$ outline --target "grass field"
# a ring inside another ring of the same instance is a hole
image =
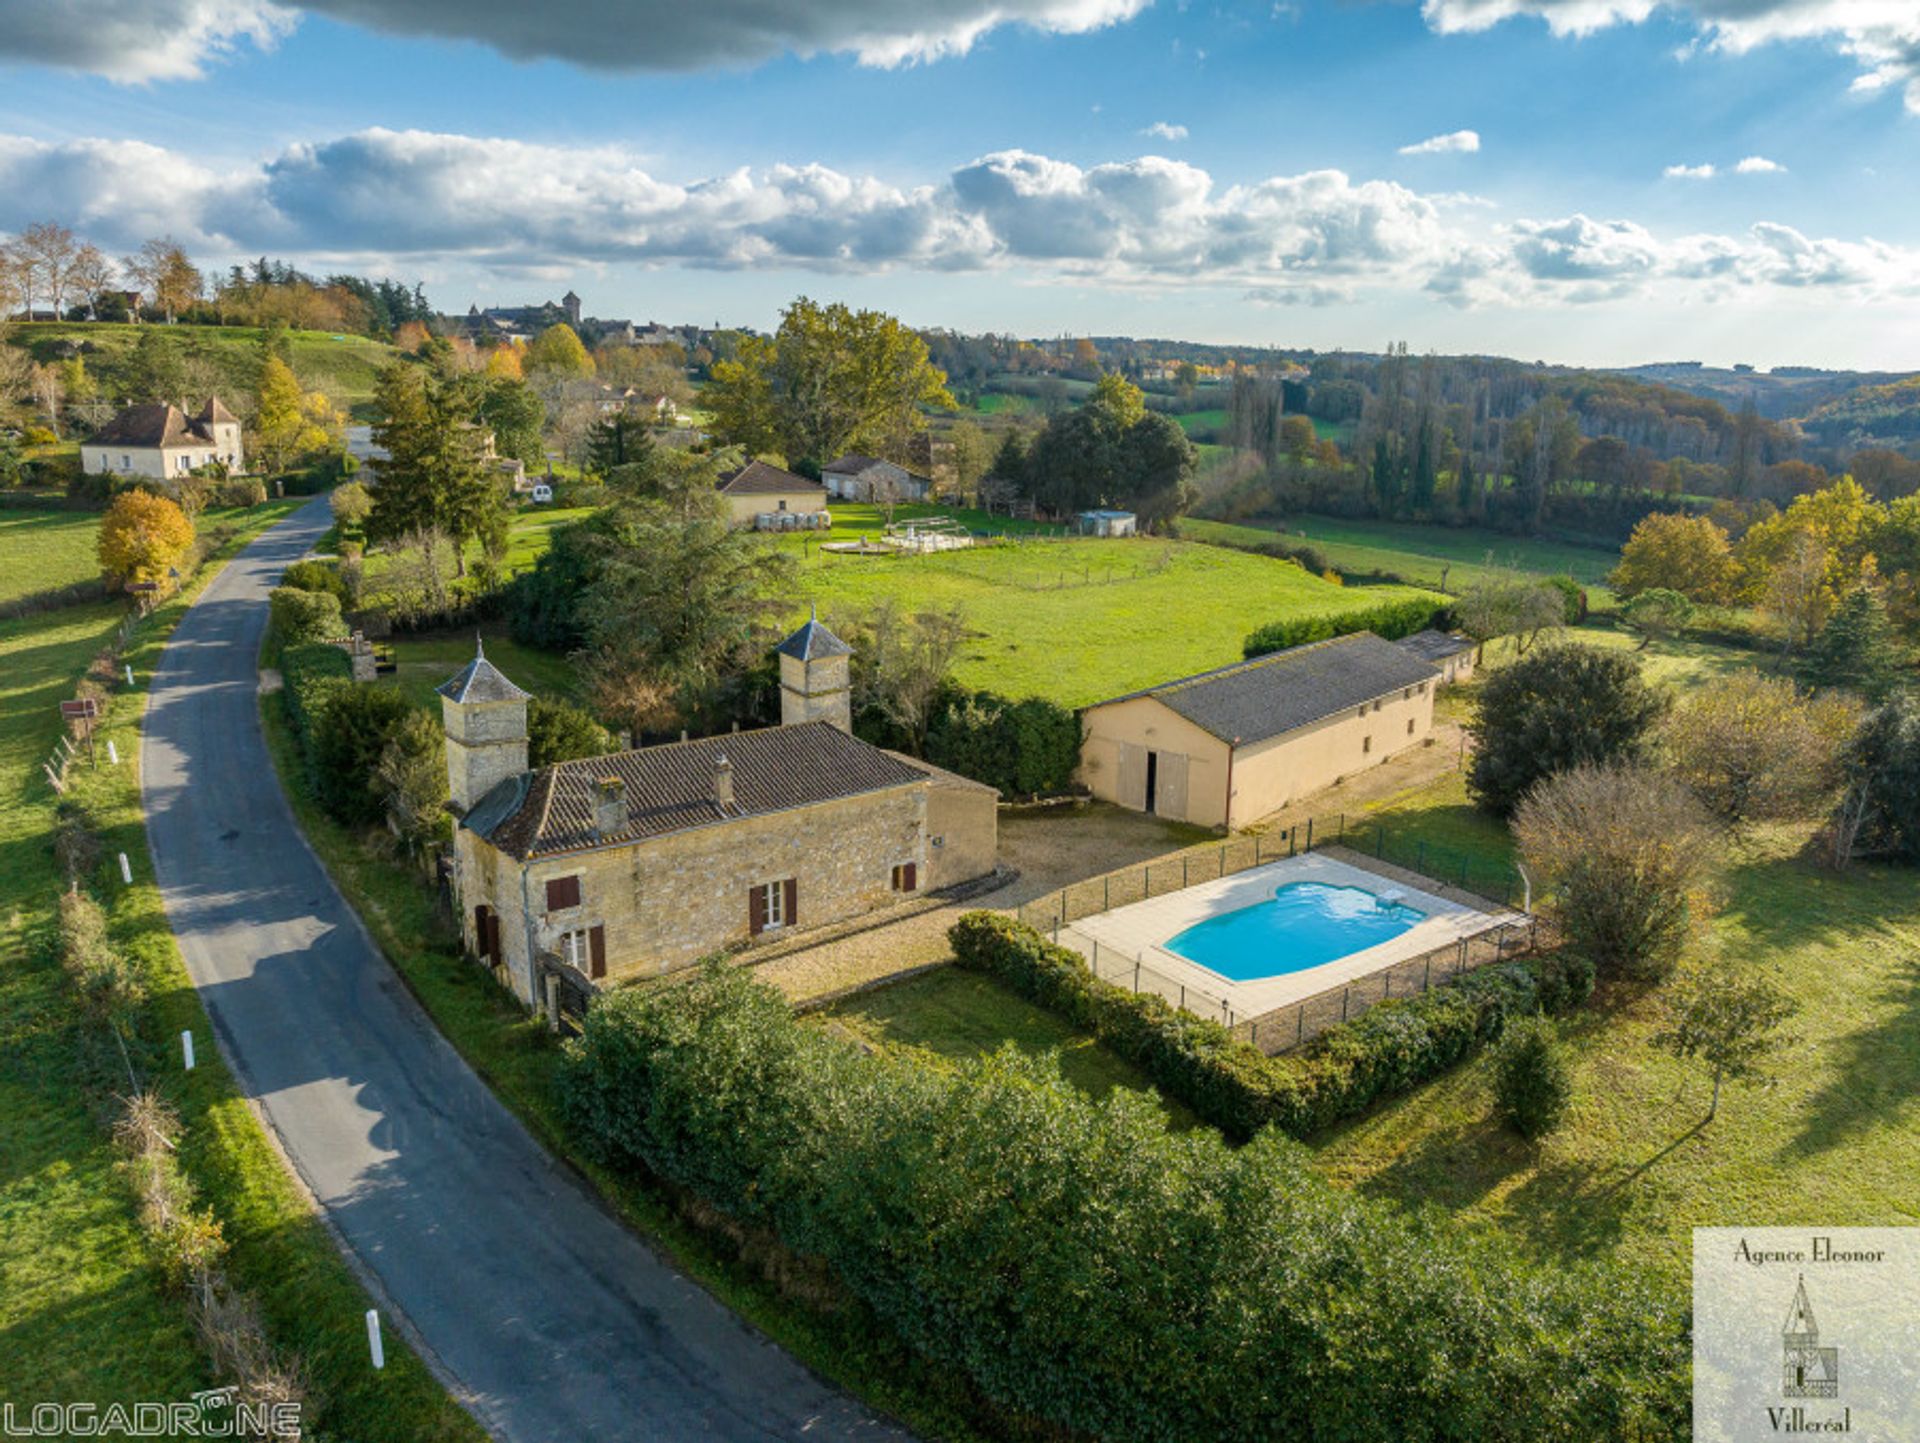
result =
[[[389,345],[362,337],[296,330],[288,335],[294,370],[307,387],[321,390],[350,408],[357,408],[364,420],[378,368],[396,354]],[[39,322],[14,325],[10,333],[12,343],[22,346],[42,362],[52,358],[52,347],[61,340],[90,343],[97,349],[84,357],[89,371],[111,387],[117,367],[133,349],[140,335],[154,326],[115,323]],[[159,328],[177,342],[185,357],[202,359],[212,365],[229,391],[252,391],[260,333],[257,328],[181,325]]]
[[[1544,1259],[1614,1256],[1684,1287],[1690,1227],[1719,1224],[1913,1224],[1920,1214],[1920,942],[1920,889],[1911,870],[1865,867],[1837,876],[1806,859],[1806,828],[1759,829],[1738,842],[1706,945],[1770,972],[1802,1008],[1787,1030],[1798,1035],[1774,1060],[1778,1083],[1763,1091],[1730,1086],[1718,1119],[1702,1127],[1709,1089],[1705,1076],[1649,1045],[1659,1020],[1653,997],[1614,994],[1566,1024],[1574,1059],[1575,1101],[1568,1123],[1537,1147],[1529,1147],[1491,1119],[1489,1068],[1484,1056],[1322,1139],[1316,1156],[1329,1176],[1409,1207],[1436,1203]],[[1495,858],[1510,848],[1503,829],[1471,810],[1458,776],[1379,809],[1395,833],[1418,833]]]
[[[134,1220],[134,1201],[104,1127],[111,1091],[128,1087],[124,1070],[102,1076],[100,1039],[81,1021],[54,948],[53,907],[62,880],[50,845],[54,797],[36,769],[58,734],[57,706],[122,616],[120,605],[100,602],[0,625],[0,809],[0,1158],[0,1398],[100,1402],[181,1399],[214,1380],[187,1325],[184,1301],[165,1280]],[[390,1343],[388,1372],[376,1378],[365,1366],[361,1317],[367,1300],[247,1107],[212,1045],[210,1024],[184,971],[151,881],[137,781],[139,695],[122,689],[111,701],[99,738],[100,769],[76,768],[73,787],[103,845],[95,892],[108,907],[113,934],[147,983],[149,1001],[123,1061],[116,1049],[105,1053],[110,1070],[130,1065],[158,1082],[187,1125],[179,1158],[199,1197],[221,1219],[231,1275],[258,1296],[274,1343],[302,1355],[316,1394],[307,1422],[356,1438],[476,1439],[478,1431],[397,1339]],[[185,602],[178,598],[141,625],[130,659],[142,686]],[[203,1040],[198,1069],[182,1075],[173,1064],[173,1041],[184,1028]],[[301,501],[262,506],[248,525],[257,531]],[[123,850],[131,862],[135,885],[123,886],[109,858]],[[120,766],[105,764],[109,739],[119,748]]]
[[[1096,1099],[1117,1087],[1152,1093],[1155,1089],[1142,1072],[1090,1037],[1027,1002],[990,979],[948,965],[886,987],[856,995],[819,1013],[823,1025],[870,1045],[900,1051],[918,1061],[940,1065],[983,1055],[1009,1044],[1028,1054],[1057,1053],[1065,1079]],[[1184,1106],[1156,1095],[1172,1124],[1184,1129],[1197,1121]]]
[[[439,635],[396,637],[392,644],[397,668],[394,680],[413,702],[439,716],[440,705],[434,690],[473,658],[475,641],[471,630]],[[566,657],[515,643],[500,626],[484,628],[486,655],[520,686],[548,699],[572,699],[576,693],[576,676]]]
[[[0,603],[87,580],[100,574],[94,551],[100,516],[89,512],[0,510]]]
[[[1403,588],[1342,588],[1309,575],[1289,563],[1213,546],[1144,538],[1064,541],[1040,539],[922,556],[873,557],[834,555],[799,537],[781,541],[801,560],[798,601],[817,604],[824,615],[865,611],[887,597],[912,610],[960,607],[972,634],[954,670],[960,682],[1013,696],[1042,695],[1063,705],[1076,706],[1238,660],[1245,635],[1267,621],[1294,614],[1334,614],[1409,593]],[[870,507],[836,507],[836,518],[849,530],[878,528]]]
[[[1316,546],[1342,572],[1396,574],[1422,585],[1455,589],[1499,570],[1515,569],[1539,575],[1568,574],[1587,587],[1594,605],[1611,606],[1612,596],[1605,586],[1606,575],[1618,561],[1618,553],[1557,542],[1520,538],[1479,528],[1456,528],[1416,523],[1367,521],[1298,516],[1280,524],[1232,524],[1190,518],[1182,522],[1182,535],[1219,544],[1258,545],[1277,538]]]

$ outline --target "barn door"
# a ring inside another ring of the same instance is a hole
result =
[[[1132,743],[1122,742],[1119,746],[1119,765],[1117,783],[1117,799],[1120,805],[1137,810],[1147,810],[1147,749]]]
[[[1156,803],[1153,809],[1156,815],[1183,822],[1188,816],[1188,789],[1189,758],[1181,753],[1157,752]]]

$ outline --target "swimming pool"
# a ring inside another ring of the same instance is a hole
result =
[[[1267,900],[1216,915],[1180,931],[1162,944],[1167,950],[1232,981],[1245,982],[1300,972],[1368,949],[1406,933],[1429,914],[1361,887],[1314,881],[1281,884]]]

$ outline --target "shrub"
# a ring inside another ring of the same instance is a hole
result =
[[[998,788],[1004,797],[1055,795],[1071,790],[1079,762],[1081,728],[1077,714],[1050,701],[1032,697],[1015,703],[988,691],[955,698],[936,714],[928,730],[926,759],[934,764]]]
[[[317,791],[314,757],[314,734],[332,701],[352,689],[351,663],[343,649],[322,643],[311,643],[286,649],[281,658],[284,704],[306,765],[309,783]]]
[[[382,820],[387,798],[375,783],[377,770],[388,746],[414,711],[404,695],[395,689],[349,685],[331,695],[312,729],[309,755],[316,794],[323,807],[337,820],[350,825],[370,825]]]
[[[1572,644],[1545,647],[1494,672],[1481,686],[1478,710],[1468,729],[1474,742],[1468,789],[1483,808],[1499,816],[1508,815],[1540,780],[1580,764],[1600,764],[1637,757],[1651,728],[1665,711],[1665,699],[1646,684],[1636,661],[1625,655]]]
[[[743,971],[717,964],[680,986],[608,992],[595,1000],[561,1081],[567,1115],[614,1164],[643,1167],[816,1259],[897,1338],[1038,1433],[1231,1442],[1278,1437],[1311,1416],[1315,1438],[1401,1437],[1514,1443],[1551,1436],[1566,1443],[1678,1434],[1686,1425],[1687,1342],[1680,1312],[1631,1271],[1532,1266],[1433,1218],[1400,1215],[1319,1178],[1299,1147],[1271,1134],[1237,1150],[1201,1128],[1175,1136],[1152,1101],[1122,1088],[1096,1103],[1063,1082],[1056,1061],[1005,1052],[940,1070],[869,1054],[793,1018],[781,996]]]
[[[98,558],[104,574],[121,582],[166,583],[169,571],[183,561],[194,541],[194,525],[174,501],[143,490],[128,490],[116,496],[102,520],[97,543]]]
[[[360,534],[372,509],[372,498],[366,487],[357,482],[347,482],[335,488],[331,494],[329,504],[337,526],[342,533]]]
[[[1586,590],[1572,577],[1564,574],[1544,577],[1544,584],[1558,592],[1563,599],[1563,618],[1566,625],[1572,626],[1582,624],[1589,616],[1589,603]]]
[[[528,704],[529,765],[537,768],[563,761],[604,755],[613,749],[613,738],[588,712],[577,706],[536,696]]]
[[[1839,779],[1840,754],[1858,724],[1859,707],[1843,697],[1807,698],[1789,681],[1745,669],[1707,683],[1675,709],[1661,732],[1663,750],[1672,769],[1710,810],[1728,822],[1813,815],[1831,798]]]
[[[1920,700],[1909,695],[1897,697],[1870,713],[1846,747],[1841,762],[1847,790],[1834,820],[1836,858],[1843,865],[1857,855],[1882,855],[1909,862],[1920,862]]]
[[[1509,1025],[1493,1056],[1494,1092],[1501,1116],[1527,1140],[1538,1140],[1559,1126],[1571,1101],[1570,1068],[1552,1023],[1543,1017],[1519,1018]]]
[[[61,895],[59,907],[59,930],[62,960],[89,1015],[98,1020],[123,1019],[140,1000],[143,992],[137,972],[111,940],[105,912],[93,897],[77,887]]]
[[[339,598],[331,593],[301,589],[297,586],[283,585],[274,588],[269,594],[270,615],[275,635],[282,646],[300,646],[336,638],[344,634],[345,626]]]
[[[295,588],[309,592],[330,594],[337,598],[343,608],[347,605],[349,593],[347,581],[338,569],[327,562],[316,558],[311,558],[293,563],[287,567],[281,579],[281,586]]]
[[[1513,826],[1525,859],[1536,871],[1536,881],[1552,888],[1552,905],[1572,950],[1590,960],[1600,975],[1655,981],[1672,970],[1706,908],[1705,889],[1718,855],[1718,829],[1679,778],[1631,767],[1582,765],[1543,782],[1518,809]]]
[[[1251,658],[1300,645],[1369,630],[1389,640],[1401,639],[1434,625],[1440,609],[1431,598],[1412,597],[1382,602],[1374,606],[1336,615],[1310,615],[1287,618],[1263,626],[1248,635],[1243,644],[1243,656]]]
[[[255,477],[241,477],[220,482],[216,490],[220,505],[231,507],[253,507],[264,503],[267,499],[267,489],[264,481]]]

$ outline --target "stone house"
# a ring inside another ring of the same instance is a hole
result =
[[[211,397],[191,418],[170,402],[126,407],[81,446],[81,465],[85,473],[139,475],[158,480],[179,480],[200,467],[218,461],[236,473],[243,471],[245,459],[241,423],[217,397]]]
[[[993,789],[859,740],[850,731],[849,649],[815,620],[780,646],[783,724],[527,769],[526,694],[479,654],[441,690],[451,801],[462,817],[455,834],[453,878],[466,945],[532,1007],[546,1002],[550,985],[586,988],[669,973],[714,954],[805,928],[843,921],[991,873],[996,863],[998,797]]]
[[[933,481],[893,462],[857,453],[848,453],[822,468],[822,480],[829,495],[835,498],[866,503],[886,502],[919,502],[928,499],[933,489]]]
[[[826,525],[827,490],[822,484],[756,459],[720,481],[718,488],[732,525],[773,529],[782,517],[821,518],[812,525]],[[805,521],[794,521],[785,525],[808,525]]]
[[[1095,704],[1084,710],[1080,778],[1096,797],[1172,819],[1231,831],[1426,740],[1431,735],[1433,700],[1441,675],[1434,666],[1370,631],[1296,647]]]

